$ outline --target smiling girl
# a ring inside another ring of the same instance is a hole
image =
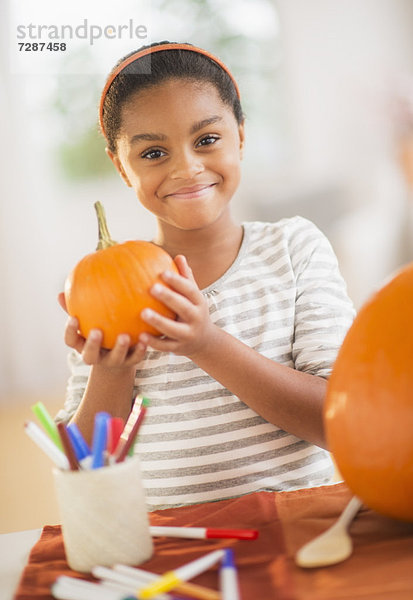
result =
[[[239,184],[245,134],[238,87],[227,67],[216,57],[191,45],[165,42],[144,48],[121,60],[110,74],[102,94],[100,115],[102,131],[107,140],[107,153],[125,183],[133,189],[142,205],[157,217],[157,233],[153,241],[173,257],[180,273],[164,272],[165,286],[157,283],[150,292],[178,315],[174,321],[146,308],[141,317],[161,332],[161,338],[142,333],[138,345],[129,349],[129,336],[121,334],[111,352],[101,348],[102,332],[93,330],[86,340],[79,335],[77,320],[69,318],[64,339],[72,349],[70,360],[72,370],[65,407],[56,418],[67,421],[72,418],[90,440],[95,413],[102,410],[127,419],[135,393],[143,393],[151,402],[135,449],[140,456],[148,503],[151,509],[229,498],[260,490],[283,490],[329,483],[334,469],[325,448],[322,414],[327,379],[354,312],[330,244],[314,224],[298,216],[274,223],[250,222],[240,224],[231,216],[230,202]]]

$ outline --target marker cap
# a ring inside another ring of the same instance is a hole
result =
[[[234,568],[235,564],[234,561],[234,557],[233,550],[231,549],[225,549],[225,552],[222,560],[221,565],[224,569],[225,567],[229,568]]]

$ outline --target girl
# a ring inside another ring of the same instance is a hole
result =
[[[131,409],[131,400],[138,391],[151,401],[136,447],[140,456],[148,503],[151,509],[229,498],[260,490],[283,490],[329,483],[333,470],[325,445],[322,414],[326,382],[341,343],[354,315],[330,243],[312,223],[298,216],[275,223],[251,222],[240,224],[231,217],[230,203],[240,181],[240,166],[245,141],[243,116],[237,84],[223,62],[205,51],[190,45],[164,42],[143,48],[121,60],[109,76],[101,97],[100,124],[107,141],[107,153],[125,183],[134,190],[141,204],[157,217],[157,233],[153,242],[173,256],[180,274],[165,272],[162,279],[169,286],[155,285],[150,292],[178,315],[174,321],[145,308],[141,317],[162,332],[160,338],[143,333],[136,347],[129,349],[129,336],[121,334],[111,352],[101,349],[102,332],[93,330],[86,340],[79,335],[77,320],[69,318],[64,339],[73,350],[69,359],[72,370],[65,407],[56,418],[67,421],[72,418],[90,440],[95,412],[103,410],[126,419]]]

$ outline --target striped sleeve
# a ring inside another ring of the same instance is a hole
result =
[[[292,352],[295,368],[311,374],[326,377],[330,375],[338,350],[353,319],[355,313],[353,305],[348,296],[345,282],[340,273],[337,259],[330,243],[321,231],[311,221],[301,218],[291,219],[290,228],[289,247],[293,270],[296,280],[296,291],[294,337]]]
[[[63,408],[59,411],[55,417],[57,423],[62,422],[67,423],[72,417],[76,411],[82,399],[86,387],[90,372],[90,367],[84,363],[80,354],[74,350],[71,350],[68,356],[68,364],[71,374],[68,380],[66,391],[66,396]]]

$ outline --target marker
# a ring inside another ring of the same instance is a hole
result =
[[[219,572],[220,587],[222,595],[222,600],[240,600],[238,576],[234,561],[233,550],[231,549],[225,549],[225,553],[221,563],[220,574]]]
[[[105,463],[105,451],[107,443],[108,425],[110,415],[105,412],[100,412],[95,415],[95,420],[93,437],[92,448],[92,461],[91,468],[94,469],[103,467]]]
[[[150,526],[150,532],[152,536],[161,536],[196,539],[224,539],[253,540],[257,539],[259,534],[258,530],[250,529],[236,529],[214,528],[192,527],[180,527],[158,526]]]
[[[57,426],[58,432],[60,436],[64,450],[70,466],[70,470],[79,470],[79,463],[76,457],[75,452],[64,423],[60,422]]]
[[[136,401],[127,421],[118,443],[115,454],[115,462],[122,462],[125,458],[129,450],[134,442],[146,412],[149,402],[147,398],[143,397],[140,406]]]
[[[102,566],[96,566],[92,568],[92,574],[95,578],[100,579],[103,584],[110,585],[113,587],[117,586],[118,589],[122,589],[122,591],[135,594],[137,585],[143,585],[148,582],[148,578],[145,575],[140,575],[124,573]],[[172,600],[176,597],[168,594],[158,594],[155,600]],[[149,581],[154,580],[148,572]],[[155,574],[154,579],[158,578]]]
[[[56,446],[62,451],[63,451],[62,443],[55,423],[43,403],[39,401],[31,407],[32,410],[47,433]]]
[[[24,424],[26,434],[47,454],[47,455],[55,464],[58,467],[64,470],[68,470],[70,467],[68,459],[62,451],[57,448],[57,447],[46,433],[36,424],[33,422],[29,421]]]
[[[212,566],[224,557],[224,550],[216,550],[175,570],[167,572],[149,585],[137,591],[137,597],[146,600],[156,596],[156,594],[164,592],[176,587],[184,581],[195,577]]]
[[[183,594],[191,598],[195,598],[199,600],[222,600],[221,595],[218,591],[196,584],[188,582],[182,582],[174,591],[174,593]],[[115,572],[126,575],[134,579],[135,581],[135,592],[138,585],[142,586],[146,583],[154,582],[159,579],[159,575],[151,572],[126,565],[121,564],[117,564],[113,567]],[[166,595],[164,594],[157,596],[157,599]]]
[[[121,435],[123,431],[124,427],[124,420],[119,417],[113,417],[110,419],[109,426],[108,453],[114,454]]]
[[[128,596],[127,600],[129,600],[129,595],[131,595],[131,600],[136,600],[136,584],[132,589],[130,585],[125,585],[112,581],[106,580],[102,580],[99,585],[104,589],[115,590],[124,594],[124,596]],[[178,596],[174,594],[163,594],[156,596],[155,600],[191,600],[186,596]],[[222,600],[221,596],[219,596],[219,600]]]
[[[52,595],[56,598],[62,600],[136,600],[136,596],[132,596],[118,590],[111,590],[94,583],[76,578],[65,576],[59,576],[51,587]]]
[[[91,450],[80,431],[76,423],[70,423],[67,427],[68,434],[71,440],[78,460],[81,461],[85,458],[91,455]]]

